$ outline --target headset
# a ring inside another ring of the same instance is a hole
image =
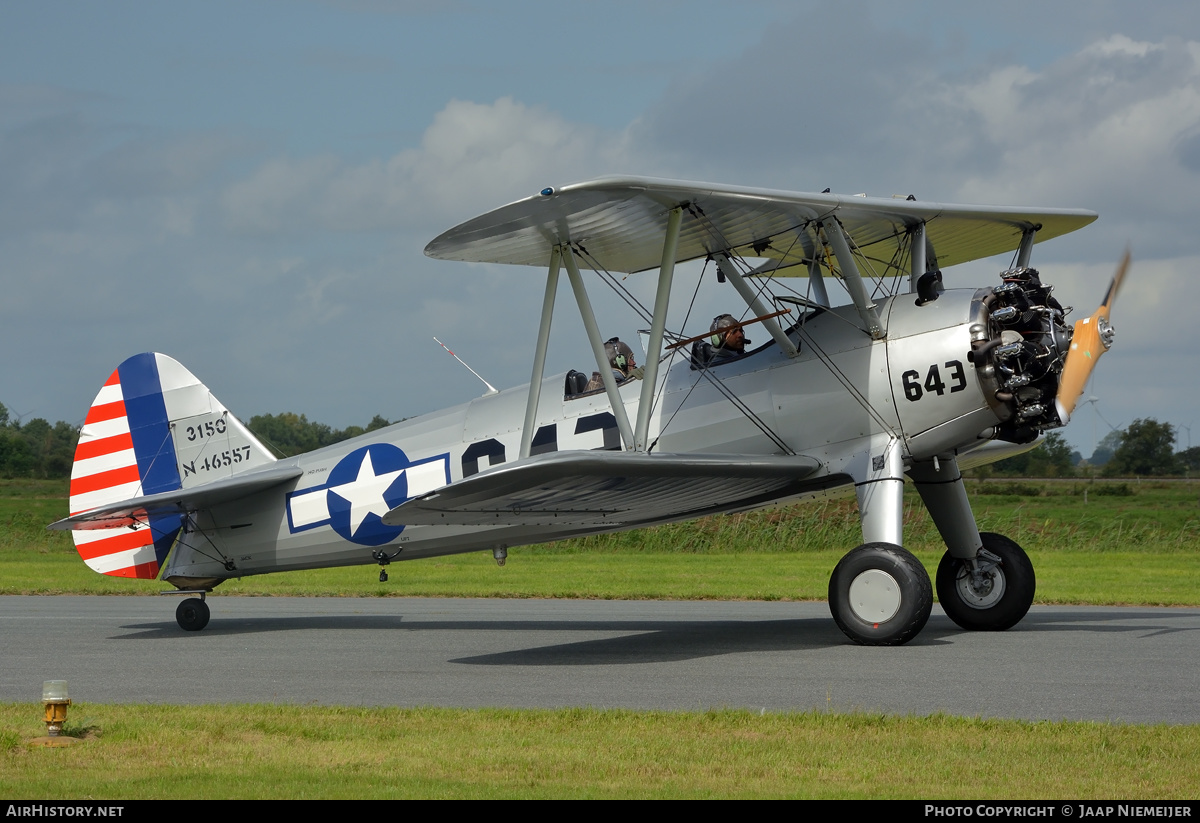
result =
[[[622,350],[622,344],[617,336],[606,341],[606,346],[612,346],[614,353],[610,358],[610,362],[613,367],[625,371],[628,365],[628,359]]]
[[[731,314],[722,314],[714,318],[710,326],[710,331],[714,332],[710,337],[711,345],[716,348],[720,348],[724,345],[727,334],[734,329],[741,328]],[[721,322],[728,319],[728,325],[721,326]]]

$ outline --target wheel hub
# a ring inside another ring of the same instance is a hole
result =
[[[1002,599],[1006,588],[1004,573],[996,566],[984,571],[973,571],[965,568],[956,581],[958,593],[964,605],[974,609],[984,610],[992,607]]]
[[[886,622],[896,615],[901,605],[901,590],[895,578],[885,571],[877,569],[868,569],[854,578],[849,587],[849,605],[854,614],[865,622],[876,624]]]

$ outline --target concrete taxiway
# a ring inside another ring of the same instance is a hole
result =
[[[824,603],[690,602],[387,598],[285,598],[211,597],[212,621],[203,632],[185,633],[175,624],[175,597],[2,597],[0,601],[0,701],[37,701],[43,679],[67,679],[75,702],[225,703],[249,702],[468,707],[620,707],[642,709],[746,708],[773,712],[818,709],[1039,719],[1078,719],[1175,724],[1200,722],[1195,686],[1200,680],[1200,609],[1035,607],[1017,628],[1003,633],[963,633],[936,607],[927,627],[915,641],[898,649],[853,646],[836,628]]]

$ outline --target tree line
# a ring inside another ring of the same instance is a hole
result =
[[[1078,451],[1073,451],[1059,432],[1050,432],[1038,447],[1028,452],[996,463],[989,467],[991,474],[1032,477],[1066,477],[1088,475],[1115,477],[1142,476],[1179,476],[1200,470],[1200,446],[1176,452],[1175,445],[1177,430],[1172,424],[1160,422],[1152,418],[1136,419],[1126,428],[1113,430],[1098,443],[1092,455],[1085,460]]]
[[[979,470],[990,475],[1033,477],[1067,477],[1094,474],[1105,476],[1179,476],[1200,470],[1200,446],[1176,452],[1174,448],[1177,432],[1174,425],[1147,418],[1134,420],[1126,429],[1114,429],[1098,444],[1091,457],[1085,460],[1058,432],[1050,432],[1037,448]],[[6,407],[0,402],[0,478],[69,478],[78,436],[77,427],[62,421],[52,424],[39,417],[24,423],[12,420]],[[326,424],[308,420],[305,415],[285,412],[253,416],[246,425],[280,457],[288,457],[328,446],[393,424],[377,414],[367,425],[335,429]]]
[[[43,418],[35,418],[24,424],[11,420],[8,409],[0,402],[0,478],[48,478],[69,477],[78,438],[78,430],[73,425],[60,421],[52,425]]]
[[[80,431],[74,425],[61,421],[52,425],[43,418],[35,418],[25,423],[11,419],[8,409],[0,402],[0,478],[69,478]],[[376,414],[365,427],[354,425],[341,429],[334,429],[326,424],[308,420],[305,415],[285,412],[277,415],[268,414],[252,417],[247,426],[280,457],[288,457],[333,444],[391,425],[390,421]]]
[[[276,451],[278,457],[289,457],[327,446],[392,425],[390,421],[376,414],[365,427],[353,426],[338,430],[319,422],[309,421],[305,415],[287,412],[276,415],[257,415],[249,419],[247,426],[261,440]]]

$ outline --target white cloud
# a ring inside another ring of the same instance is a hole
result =
[[[1144,57],[1151,53],[1162,49],[1163,45],[1140,41],[1136,41],[1123,34],[1115,34],[1109,38],[1089,44],[1078,53],[1082,56],[1087,57],[1093,56],[1108,57],[1115,55],[1130,55],[1138,57]]]
[[[234,229],[259,234],[312,231],[369,231],[384,228],[412,228],[414,224],[443,226],[447,221],[469,217],[481,209],[534,193],[543,186],[607,171],[620,164],[625,139],[593,127],[569,122],[549,110],[504,98],[489,104],[452,100],[438,113],[423,135],[420,147],[401,151],[388,159],[351,164],[330,155],[296,160],[272,158],[246,179],[230,186],[223,197],[226,223]]]
[[[689,176],[698,172],[710,179],[812,191],[828,186],[839,192],[914,193],[919,199],[1092,208],[1101,213],[1112,243],[1077,247],[1094,258],[1110,258],[1129,239],[1153,244],[1157,253],[1188,254],[1200,187],[1200,47],[1196,41],[1173,35],[1137,39],[1123,34],[1104,34],[1042,65],[1032,65],[1002,54],[961,54],[939,49],[934,39],[879,28],[867,15],[834,14],[822,19],[821,37],[811,38],[810,19],[774,27],[746,54],[684,78],[631,128],[637,156],[657,156]],[[847,61],[846,43],[853,44],[854,62]]]
[[[943,97],[958,98],[979,116],[999,154],[999,164],[964,179],[957,194],[963,199],[984,202],[1030,202],[1047,205],[1085,205],[1107,213],[1129,227],[1151,219],[1180,225],[1196,203],[1197,175],[1179,162],[1180,144],[1200,127],[1200,66],[1196,44],[1170,40],[1159,43],[1136,42],[1121,35],[1094,43],[1038,73],[1014,65],[1001,68],[974,82],[948,86]]]

